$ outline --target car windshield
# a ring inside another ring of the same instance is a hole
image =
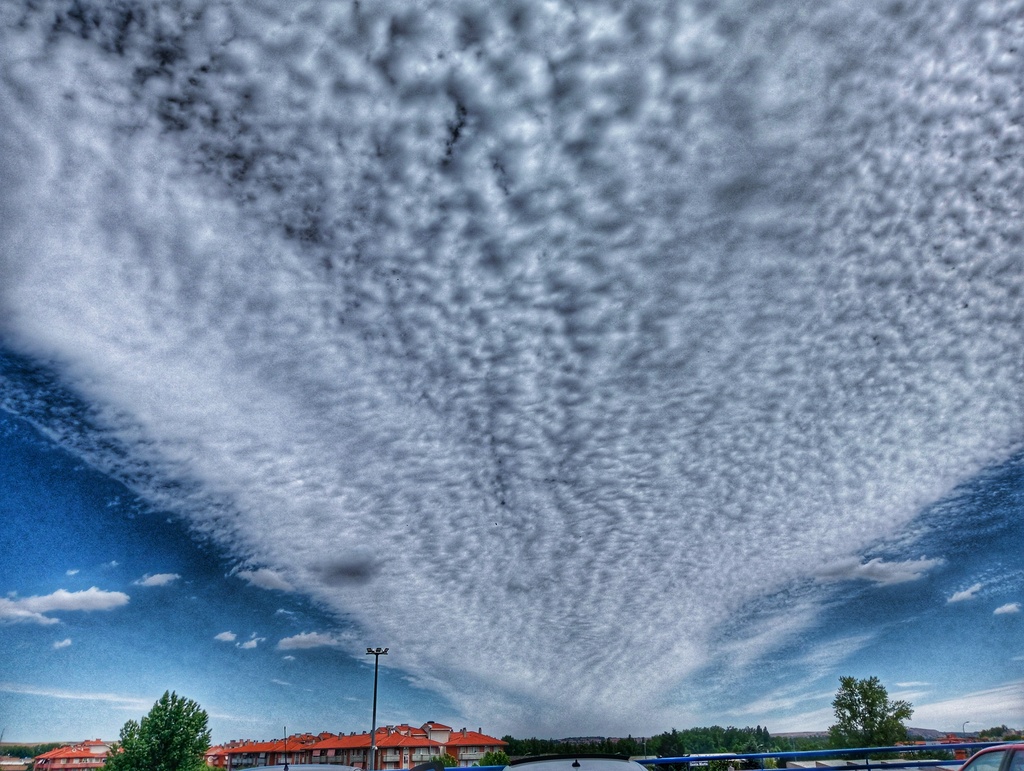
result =
[[[998,750],[1000,751],[989,752],[979,755],[967,764],[962,767],[961,771],[998,771],[1003,760],[1006,755],[1006,750]]]

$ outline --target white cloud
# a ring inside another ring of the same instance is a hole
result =
[[[124,707],[136,710],[147,710],[152,706],[154,699],[141,698],[101,692],[82,692],[48,688],[24,684],[8,682],[0,682],[0,692],[34,696],[61,700],[90,701],[109,703],[118,707]]]
[[[907,681],[905,682],[898,682],[894,684],[900,688],[915,688],[926,687],[932,684],[928,682],[918,681]]]
[[[292,655],[286,655],[282,657],[283,660],[290,661],[295,661],[296,657]]]
[[[276,590],[288,592],[294,591],[294,587],[277,572],[264,568],[250,571],[239,571],[235,574],[253,586],[269,590]]]
[[[929,570],[942,564],[942,559],[920,558],[916,560],[897,562],[887,562],[879,558],[874,558],[866,563],[861,563],[859,559],[851,557],[833,562],[818,570],[815,575],[821,580],[828,581],[851,580],[857,579],[870,581],[877,584],[885,586],[920,580]]]
[[[126,605],[129,601],[129,596],[121,592],[111,592],[92,587],[87,590],[72,592],[62,589],[56,591],[49,595],[20,598],[0,598],[0,621],[15,622],[29,622],[47,625],[57,623],[58,619],[45,615],[54,611],[86,611],[109,610]]]
[[[72,646],[72,640],[69,638],[65,638],[64,640],[58,641],[53,643],[52,647],[55,649],[60,649]]]
[[[983,726],[994,725],[1020,725],[1020,716],[1024,711],[1024,682],[1017,681],[1004,684],[996,687],[930,703],[915,703],[913,720],[916,725],[952,727],[960,727],[965,716],[969,716],[972,722]]]
[[[243,643],[236,643],[236,647],[243,649],[255,649],[259,643],[265,641],[266,638],[262,637],[257,637],[255,633],[251,635],[249,640]]]
[[[830,706],[826,706],[791,715],[784,715],[771,719],[772,733],[778,733],[796,731],[823,731],[836,721],[834,711]]]
[[[77,569],[70,569],[66,571],[66,575],[69,576],[73,576],[81,572]]]
[[[1003,605],[995,609],[993,613],[996,615],[1013,614],[1019,613],[1021,610],[1021,603],[1017,602],[1011,602]]]
[[[237,635],[230,631],[226,631],[215,635],[214,639],[220,641],[228,642],[232,642],[236,640]]]
[[[134,582],[137,585],[148,587],[159,587],[166,586],[181,578],[180,574],[172,573],[161,573],[152,575],[147,574]]]
[[[126,54],[109,53],[115,21],[101,10],[94,39],[56,45],[48,4],[26,4],[24,23],[0,25],[0,242],[4,341],[42,361],[101,418],[90,430],[66,425],[34,393],[5,395],[5,403],[223,546],[241,563],[263,567],[237,574],[257,587],[301,592],[397,651],[409,673],[436,678],[456,709],[517,729],[519,716],[557,713],[564,724],[627,723],[682,693],[694,674],[727,658],[719,641],[756,611],[759,599],[822,580],[893,584],[920,579],[936,561],[860,560],[898,534],[930,503],[1010,453],[1019,441],[1024,279],[1011,246],[1021,241],[1017,84],[1024,79],[1015,26],[922,5],[914,17],[878,14],[868,4],[821,2],[809,16],[792,4],[722,1],[697,14],[654,2],[635,15],[611,3],[526,2],[523,14],[481,3],[471,24],[460,2],[413,8],[394,0],[363,4],[359,35],[331,2],[249,13],[243,0],[224,0],[231,35],[169,11],[160,33],[189,41],[156,89],[137,87],[138,62],[157,46],[145,24],[126,38]],[[735,648],[750,667],[781,638],[767,633]],[[53,624],[53,618],[11,599],[0,616]],[[471,656],[452,658],[451,629]],[[994,174],[992,148],[1010,148]],[[571,691],[580,710],[560,709]],[[642,607],[642,624],[621,623]]]
[[[315,632],[304,632],[290,637],[284,638],[278,642],[277,649],[282,650],[297,650],[321,647],[339,647],[344,643],[337,635]]]
[[[801,691],[796,693],[789,693],[785,692],[761,696],[753,701],[737,707],[728,713],[732,716],[738,716],[742,717],[754,715],[758,716],[780,712],[788,712],[804,704],[831,700],[835,692],[813,692],[809,693]]]
[[[289,682],[277,679],[272,679],[271,682],[283,686],[290,686],[293,685]]]
[[[976,583],[964,590],[956,592],[947,599],[947,603],[954,603],[974,599],[977,594],[984,586],[980,583]]]

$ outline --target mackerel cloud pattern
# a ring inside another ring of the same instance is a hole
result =
[[[1022,278],[1024,11],[1020,2],[558,2],[272,2],[268,0],[25,0],[0,6],[0,333],[9,349],[46,363],[90,409],[85,422],[44,411],[29,388],[7,381],[4,402],[226,547],[246,574],[310,596],[397,651],[411,676],[486,722],[552,706],[581,720],[655,713],[678,702],[679,687],[723,657],[752,664],[812,620],[816,601],[845,580],[898,581],[919,577],[939,561],[905,538],[917,512],[987,465],[1009,458],[1024,436]],[[770,594],[778,617],[746,626],[750,605]],[[871,550],[901,537],[907,549],[870,562]]]

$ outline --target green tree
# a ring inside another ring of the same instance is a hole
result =
[[[210,744],[210,732],[207,726],[208,714],[194,701],[181,697],[172,692],[166,692],[140,722],[129,720],[122,726],[118,751],[110,754],[104,767],[105,771],[204,771],[206,767],[204,755]]]
[[[456,767],[458,763],[457,759],[448,753],[444,753],[437,758],[445,767]]]
[[[1009,727],[1004,724],[1000,726],[996,726],[979,731],[977,735],[979,739],[987,740],[988,739],[1001,739],[1014,732]]]
[[[833,747],[857,747],[890,746],[907,738],[907,730],[903,722],[913,715],[913,706],[905,700],[891,701],[885,688],[877,677],[862,679],[851,677],[840,677],[840,686],[832,703],[837,722],[829,728],[830,741]]]
[[[504,750],[498,750],[496,751],[489,751],[484,754],[476,765],[481,766],[507,766],[510,762],[508,756]]]

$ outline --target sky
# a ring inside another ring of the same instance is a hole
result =
[[[911,725],[942,730],[1024,724],[1024,522],[1024,94],[1022,2],[510,1],[24,0],[0,4],[0,725],[9,741],[108,739],[170,689],[207,708],[215,740],[369,728],[373,673],[366,646],[390,647],[381,664],[378,722],[470,726],[498,736],[644,735],[702,724],[765,725],[773,732],[826,729],[839,676],[875,677],[916,708]]]

